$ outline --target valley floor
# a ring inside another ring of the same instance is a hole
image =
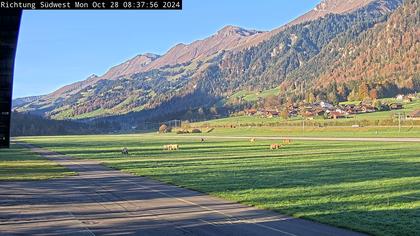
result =
[[[214,134],[202,143],[200,136],[157,135],[155,134],[135,135],[37,137],[22,137],[17,140],[27,142],[78,158],[98,161],[108,166],[139,176],[146,176],[167,183],[176,185],[247,205],[275,211],[296,217],[308,219],[375,235],[420,235],[420,229],[420,142],[389,142],[343,141],[318,141],[292,140],[291,144],[282,146],[279,150],[269,150],[270,144],[277,143],[283,145],[281,140],[266,140],[260,137],[254,144],[245,139],[232,139]],[[167,144],[178,144],[181,148],[177,151],[163,151],[162,147]],[[129,156],[123,156],[120,150],[126,146],[129,151]]]
[[[160,236],[164,235],[177,236],[228,236],[232,235],[251,236],[275,236],[279,235],[300,236],[332,235],[353,236],[364,235],[358,233],[313,222],[281,215],[213,197],[194,191],[165,184],[142,177],[135,176],[105,167],[96,161],[88,160],[78,160],[74,158],[29,145],[24,145],[33,151],[78,173],[78,176],[47,181],[29,182],[25,181],[11,182],[0,182],[0,186],[3,190],[0,196],[0,232],[4,235],[123,235]]]
[[[186,136],[213,136],[217,137],[224,136],[253,136],[257,137],[261,136],[284,137],[288,136],[293,137],[316,137],[339,138],[420,138],[420,127],[413,126],[409,127],[401,127],[401,130],[397,127],[361,127],[355,128],[348,126],[331,127],[291,126],[268,126],[256,127],[234,126],[232,127],[226,127],[204,128],[198,128],[204,133],[198,134],[189,134]],[[212,132],[207,133],[208,129]],[[179,136],[178,134],[173,136]]]

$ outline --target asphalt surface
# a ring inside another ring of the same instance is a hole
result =
[[[329,235],[354,236],[362,234],[309,221],[285,216],[269,211],[261,210],[236,203],[223,200],[197,192],[161,183],[147,178],[135,176],[105,167],[98,162],[76,159],[31,146],[27,146],[36,152],[78,173],[77,176],[45,181],[32,181],[0,182],[0,235],[107,235],[178,236],[182,235],[225,236],[262,236],[281,235],[290,236],[299,235],[306,236]]]

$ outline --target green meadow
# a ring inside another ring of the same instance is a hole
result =
[[[62,177],[76,174],[38,155],[33,153],[27,149],[16,145],[12,145],[11,149],[0,149],[0,181],[30,180],[42,180]]]
[[[151,178],[260,208],[267,209],[294,216],[377,235],[420,235],[420,143],[333,142],[305,141],[296,141],[275,151],[269,150],[269,145],[277,142],[258,140],[255,144],[245,140],[209,138],[202,144],[199,137],[186,136],[146,134],[140,135],[37,137],[23,137],[18,139],[78,158],[98,160],[108,166],[140,176],[147,176]],[[163,145],[176,143],[181,147],[179,151],[162,151]],[[130,156],[123,156],[120,152],[123,147],[128,147]]]
[[[385,138],[389,137],[393,138],[397,137],[404,138],[420,138],[420,126],[405,126],[401,127],[401,131],[398,127],[372,127],[372,126],[353,128],[350,126],[326,126],[324,127],[305,125],[300,124],[300,126],[235,126],[231,128],[230,126],[224,127],[219,126],[211,129],[206,125],[198,127],[204,132],[200,134],[194,134],[180,135],[183,136],[203,136],[201,135],[210,136],[239,136],[256,137],[263,136],[286,137],[310,137],[355,138]],[[207,133],[208,129],[212,132]],[[173,131],[176,132],[177,128]]]

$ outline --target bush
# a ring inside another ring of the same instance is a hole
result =
[[[164,124],[162,124],[159,128],[159,133],[167,133],[171,132],[172,129],[170,129],[172,128]]]

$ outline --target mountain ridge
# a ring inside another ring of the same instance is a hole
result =
[[[124,72],[128,71],[133,74],[150,70],[157,69],[163,66],[179,64],[185,63],[194,59],[200,59],[213,54],[221,50],[239,50],[256,45],[273,36],[288,27],[325,16],[328,13],[340,13],[353,10],[368,4],[375,0],[349,0],[353,4],[343,3],[349,1],[329,0],[324,0],[309,12],[297,18],[285,25],[271,31],[266,32],[254,30],[247,30],[237,26],[228,25],[221,29],[217,32],[207,38],[195,41],[190,44],[186,44],[180,43],[171,48],[163,55],[150,60],[152,58],[147,54],[137,56],[109,69],[105,74],[96,78],[88,78],[85,80],[76,82],[61,88],[45,96],[51,95],[53,99],[65,97],[66,93],[73,94],[78,92],[80,88],[84,88],[95,83],[100,80],[105,79],[117,78],[129,74]],[[135,69],[132,67],[127,70],[115,70],[115,68],[125,64],[130,64],[137,65]],[[213,47],[207,48],[202,56],[198,51],[198,48],[203,46],[203,43],[213,45]],[[238,36],[226,42],[220,40],[220,35],[225,37],[234,35]],[[319,6],[323,6],[325,12],[321,14],[312,14]],[[221,42],[214,47],[215,41]],[[149,61],[143,65],[142,60]],[[211,42],[205,41],[210,39]],[[150,55],[156,56],[154,53]],[[139,57],[147,57],[140,59]],[[140,60],[140,63],[136,62]],[[341,7],[343,5],[346,7]]]
[[[316,20],[310,20],[307,16],[298,18],[304,23],[280,27],[280,32],[254,45],[244,46],[255,38],[274,31],[266,32],[248,30],[235,26],[226,26],[208,38],[195,41],[190,44],[177,44],[162,56],[135,63],[136,57],[109,70],[104,76],[91,78],[75,87],[74,91],[56,99],[46,98],[18,107],[23,111],[37,111],[56,119],[87,119],[134,113],[129,116],[131,121],[156,116],[170,118],[174,113],[183,117],[181,110],[189,111],[203,107],[208,107],[229,96],[239,89],[259,90],[272,88],[280,85],[284,87],[296,86],[296,81],[287,81],[288,76],[298,69],[305,66],[311,59],[323,52],[323,47],[346,32],[349,37],[354,37],[378,23],[386,20],[385,16],[397,8],[402,1],[398,0],[378,0],[366,1],[358,0],[352,1],[357,9],[352,9],[346,4],[330,0],[324,1],[313,10],[328,9],[335,11],[351,12],[344,14],[334,14],[323,12],[323,16],[316,15]],[[135,66],[134,70],[128,69],[130,64]]]

